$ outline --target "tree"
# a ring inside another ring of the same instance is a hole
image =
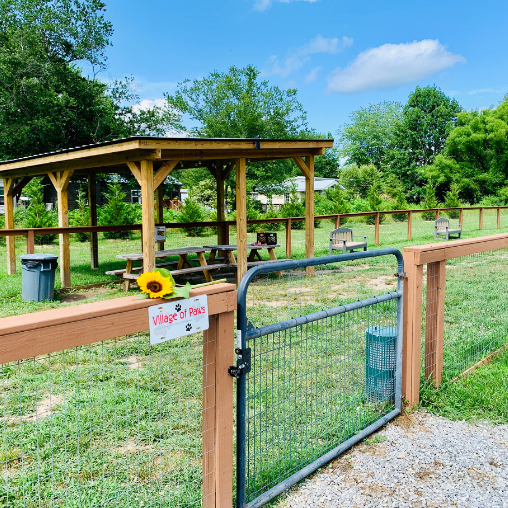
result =
[[[108,186],[108,192],[104,194],[108,200],[107,204],[101,207],[98,211],[98,221],[99,225],[127,225],[136,223],[136,211],[132,204],[124,202],[126,195],[121,189],[121,186],[118,180],[113,180]],[[108,239],[127,239],[132,237],[132,230],[126,230],[124,231],[108,231],[104,232],[104,237]]]
[[[118,82],[111,88],[97,79],[84,77],[77,63],[89,63],[94,71],[100,71],[106,63],[105,51],[112,33],[112,24],[104,19],[104,3],[99,0],[0,0],[0,158],[7,159],[93,143],[132,135],[164,131],[166,124],[177,120],[174,112],[165,107],[148,111],[138,111],[128,104],[128,100],[135,100],[136,96],[129,91],[130,81]]]
[[[339,156],[346,158],[349,165],[362,165],[373,164],[379,169],[383,166],[386,153],[392,143],[394,128],[401,119],[402,105],[396,102],[382,102],[378,104],[372,104],[365,108],[361,108],[350,115],[350,123],[345,125],[338,131],[339,137]]]
[[[297,98],[297,89],[282,90],[278,87],[269,85],[267,81],[258,79],[260,71],[251,65],[241,69],[233,66],[226,72],[215,71],[203,79],[187,80],[179,84],[175,95],[165,95],[171,107],[189,117],[195,123],[190,133],[199,137],[222,138],[290,138],[309,137],[312,132],[307,128],[306,113]],[[294,166],[290,161],[271,161],[247,164],[247,170],[249,190],[258,183],[280,183],[293,174]],[[232,185],[232,175],[226,184]]]
[[[377,182],[381,181],[381,174],[373,164],[368,164],[366,165],[358,166],[354,165],[345,167],[340,171],[339,180],[340,184],[351,194],[355,197],[367,198],[370,188]]]
[[[425,208],[437,208],[438,204],[435,193],[435,187],[431,181],[429,181],[425,188],[426,193],[425,200]],[[424,212],[420,215],[422,215],[423,220],[430,221],[435,218],[435,212]]]
[[[396,175],[402,182],[406,195],[411,196],[415,199],[420,195],[425,182],[424,167],[433,163],[437,155],[442,152],[446,140],[454,126],[461,108],[457,101],[448,97],[436,86],[429,86],[424,88],[417,87],[410,95],[407,103],[403,108],[402,117],[395,127],[392,141],[394,146],[387,152],[386,163],[386,170]]]

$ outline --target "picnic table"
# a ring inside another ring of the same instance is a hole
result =
[[[155,252],[156,268],[167,267],[175,267],[173,268],[168,268],[173,276],[202,271],[207,281],[211,282],[213,279],[208,266],[204,253],[212,250],[206,247],[186,247],[184,248],[164,250]],[[143,261],[143,253],[135,253],[131,254],[120,254],[115,257],[126,260],[126,269],[107,271],[106,274],[118,276],[124,278],[124,290],[128,291],[131,281],[137,279],[143,271],[143,266],[133,266],[135,261]],[[190,254],[196,254],[199,264],[195,267],[187,257]],[[157,260],[162,260],[172,256],[178,256],[178,261],[173,261],[157,263]],[[213,271],[230,265],[226,263],[220,264],[216,262],[213,266]]]
[[[281,246],[279,244],[269,245],[258,245],[248,244],[246,249],[250,249],[247,260],[247,267],[257,266],[261,264],[272,263],[278,261],[275,254],[274,249]],[[217,266],[213,264],[216,258],[218,252],[224,252],[225,256],[224,258],[220,258],[221,264],[232,267],[236,272],[237,262],[234,253],[237,249],[237,244],[232,245],[207,245],[203,247],[210,250],[210,254],[208,260],[208,265]],[[269,260],[265,260],[261,257],[260,252],[265,249],[267,250],[270,258]],[[280,277],[280,271],[275,273]]]

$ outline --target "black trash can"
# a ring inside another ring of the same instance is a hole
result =
[[[25,301],[33,301],[40,302],[46,300],[52,300],[54,296],[55,271],[57,267],[57,262],[58,256],[47,254],[27,254],[21,256],[22,270],[22,299]]]

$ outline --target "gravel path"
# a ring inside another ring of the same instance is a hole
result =
[[[495,426],[452,421],[422,412],[408,416],[402,416],[379,431],[375,439],[370,438],[371,444],[362,443],[347,452],[287,494],[277,503],[278,507],[304,508],[321,507],[355,508],[360,507],[415,507],[508,508],[508,425]]]

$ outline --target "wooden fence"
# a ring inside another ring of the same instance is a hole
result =
[[[452,259],[508,247],[508,233],[495,235],[403,248],[404,267],[406,274],[404,290],[404,301],[403,394],[410,405],[418,404],[421,373],[422,310],[424,279],[424,265],[427,266],[427,284],[426,288],[427,300],[425,322],[425,378],[429,379],[435,386],[439,386],[443,378],[443,349],[444,345],[446,261]],[[468,333],[475,333],[472,329]],[[473,278],[476,272],[472,272]]]
[[[508,206],[492,206],[487,207],[436,208],[404,210],[374,211],[314,216],[314,220],[334,220],[336,228],[340,227],[341,220],[349,218],[373,216],[375,219],[374,226],[375,246],[380,244],[380,215],[388,215],[407,214],[407,239],[412,240],[412,225],[413,215],[426,212],[434,212],[437,220],[443,211],[459,211],[459,221],[462,225],[464,211],[472,211],[477,210],[479,214],[479,229],[483,230],[483,222],[484,210],[497,210],[497,229],[501,228],[501,210],[508,209]],[[76,233],[90,233],[91,259],[91,268],[99,268],[97,240],[97,233],[111,231],[142,231],[142,224],[132,225],[65,227],[0,229],[0,236],[26,236],[26,250],[28,254],[34,253],[34,235],[62,235]],[[219,244],[228,244],[230,228],[236,226],[236,221],[206,221],[204,222],[182,223],[159,223],[155,225],[164,225],[168,229],[184,229],[200,227],[213,227],[218,229]],[[270,224],[281,223],[285,224],[286,257],[291,258],[292,223],[305,221],[305,217],[269,218],[248,220],[247,224]],[[8,274],[16,274],[15,261],[7,259]],[[164,250],[164,242],[158,242],[158,250]]]

